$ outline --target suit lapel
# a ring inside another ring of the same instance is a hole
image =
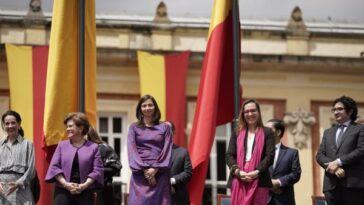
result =
[[[172,151],[172,166],[173,164],[176,160],[177,154],[177,146],[173,144]]]
[[[274,171],[275,169],[276,171],[279,166],[280,161],[281,162],[284,157],[285,153],[286,155],[287,147],[282,144],[281,145],[279,151],[278,157],[277,160],[275,167]]]
[[[269,168],[269,172],[271,175],[272,177],[274,170],[273,171],[273,166],[272,164]]]
[[[354,125],[353,127],[350,123],[349,125],[346,129],[344,133],[341,141],[337,149],[338,150],[339,150],[341,146],[346,139],[349,134],[354,128]],[[336,138],[336,132],[335,134],[335,140]]]
[[[335,152],[336,150],[337,152],[336,140],[336,134],[338,127],[332,127],[327,136],[326,137],[329,145],[335,149],[336,149]]]

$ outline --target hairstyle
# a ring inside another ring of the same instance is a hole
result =
[[[272,123],[275,130],[279,130],[281,132],[279,137],[282,138],[284,134],[285,130],[285,124],[282,120],[276,119],[272,119],[267,122],[271,122]]]
[[[154,111],[152,121],[153,124],[159,124],[160,119],[161,117],[161,113],[157,103],[153,96],[147,94],[142,97],[141,98],[138,103],[136,109],[136,116],[138,120],[137,122],[137,126],[140,127],[144,128],[145,126],[145,124],[143,120],[143,116],[141,108],[142,104],[149,99],[152,100],[153,103],[155,108]]]
[[[69,113],[64,120],[64,124],[66,125],[68,121],[72,120],[77,127],[83,126],[82,134],[85,135],[87,135],[87,139],[98,144],[102,143],[103,142],[98,135],[96,131],[90,124],[87,117],[84,113],[78,112],[71,112],[73,113]]]
[[[245,112],[245,106],[250,103],[254,103],[256,105],[257,111],[259,115],[259,117],[257,121],[257,127],[263,128],[262,127],[264,126],[262,120],[261,116],[261,112],[259,104],[256,100],[252,99],[247,99],[249,100],[245,100],[242,105],[240,110],[238,124],[236,132],[237,134],[238,135],[240,131],[244,128],[247,128],[247,123],[245,119],[244,110]]]
[[[2,116],[1,121],[1,125],[4,131],[5,129],[5,118],[8,116],[14,116],[16,120],[20,125],[22,121],[20,114],[15,111],[11,110],[9,110],[5,112]],[[24,129],[23,131],[22,127],[19,127],[18,131],[19,135],[24,136]]]
[[[357,104],[351,97],[346,96],[342,96],[336,99],[335,99],[332,105],[334,108],[335,104],[339,103],[339,102],[343,104],[346,112],[346,113],[350,114],[348,113],[352,112],[350,116],[351,121],[355,121],[357,118],[358,111]]]
[[[103,144],[104,142],[100,137],[96,131],[92,126],[90,126],[89,131],[87,135],[87,140],[91,141],[97,144]]]

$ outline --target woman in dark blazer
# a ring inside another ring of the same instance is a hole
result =
[[[268,170],[269,166],[273,164],[275,149],[273,133],[269,128],[265,128],[262,121],[260,107],[258,103],[254,100],[251,99],[244,102],[240,111],[239,118],[239,124],[236,132],[236,136],[231,137],[226,156],[226,161],[231,171],[228,183],[228,187],[231,187],[231,191],[232,205],[263,205],[267,204],[269,189],[272,185]]]

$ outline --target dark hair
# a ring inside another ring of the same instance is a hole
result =
[[[256,100],[252,99],[249,99],[244,101],[241,107],[239,115],[239,119],[238,123],[237,130],[236,129],[237,135],[238,135],[240,131],[248,126],[244,116],[245,106],[250,103],[254,103],[256,106],[259,116],[259,117],[257,121],[257,127],[262,128],[264,126],[262,120],[261,116],[261,112],[259,104]]]
[[[5,130],[5,120],[6,116],[14,116],[16,120],[20,125],[22,121],[20,114],[15,111],[11,110],[6,111],[2,116],[1,123],[2,128]],[[21,126],[20,128],[19,126],[18,133],[19,135],[24,136],[24,131]]]
[[[84,113],[78,112],[71,112],[73,113],[69,113],[64,120],[64,124],[66,125],[68,121],[72,120],[77,127],[83,126],[82,134],[85,135],[87,135],[87,139],[91,141],[99,144],[103,142],[102,141],[98,135],[96,131],[90,124],[87,117]]]
[[[138,103],[136,109],[136,116],[138,120],[137,125],[139,127],[145,127],[145,124],[143,120],[143,115],[141,109],[142,103],[143,103],[149,99],[152,100],[153,103],[155,108],[154,111],[152,121],[153,124],[159,124],[160,119],[161,117],[161,113],[157,103],[153,96],[147,94],[142,97],[141,98]]]
[[[282,138],[284,134],[285,130],[285,124],[282,120],[276,119],[272,119],[267,122],[271,122],[272,123],[275,130],[279,130],[281,133],[279,137]]]
[[[335,99],[332,105],[334,108],[335,104],[339,103],[339,102],[343,104],[346,112],[348,115],[351,111],[352,112],[350,116],[351,121],[355,121],[357,118],[358,111],[357,104],[351,97],[346,96],[342,96],[336,99]]]

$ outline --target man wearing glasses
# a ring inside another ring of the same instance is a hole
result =
[[[316,156],[317,161],[325,170],[323,189],[327,205],[364,205],[364,125],[355,123],[357,118],[358,110],[356,102],[351,97],[343,96],[334,100],[332,111],[334,115],[337,125],[324,131],[324,133],[320,147]]]

